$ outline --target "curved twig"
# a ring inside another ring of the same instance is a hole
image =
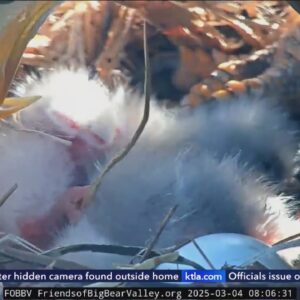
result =
[[[139,247],[127,246],[111,245],[101,244],[75,244],[77,245],[72,245],[53,249],[43,252],[44,255],[47,255],[53,257],[61,256],[69,253],[84,252],[88,251],[101,253],[121,255],[128,256],[133,256],[135,255],[144,249],[144,248]],[[153,257],[161,255],[159,254],[161,253],[155,251],[151,251],[148,256]]]
[[[150,72],[150,67],[148,51],[147,34],[147,25],[145,20],[144,23],[144,47],[145,69],[145,84],[144,88],[145,96],[145,101],[143,117],[137,129],[132,138],[125,148],[107,164],[103,171],[95,180],[91,185],[90,192],[88,196],[88,203],[93,199],[97,191],[101,185],[104,177],[109,171],[127,155],[134,146],[138,140],[144,129],[148,121],[150,112],[150,95],[151,91],[150,78],[151,70]]]

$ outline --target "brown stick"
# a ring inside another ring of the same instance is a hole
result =
[[[53,268],[57,269],[86,269],[88,268],[84,266],[71,261],[49,257],[45,255],[32,253],[11,247],[6,247],[0,250],[0,254],[5,257],[27,264],[31,266],[38,266],[45,267],[49,265],[49,264],[53,264]],[[55,261],[55,263],[52,262]]]
[[[15,184],[0,198],[0,207],[4,204],[9,197],[14,193],[18,186],[19,185]]]
[[[107,164],[103,171],[95,180],[91,185],[90,192],[88,196],[87,203],[90,203],[93,199],[97,191],[101,185],[104,177],[109,171],[127,155],[134,146],[138,140],[144,129],[148,121],[150,112],[150,95],[151,91],[150,76],[151,72],[150,71],[150,67],[148,51],[147,34],[147,25],[144,20],[144,46],[145,68],[145,83],[144,87],[145,97],[145,101],[143,117],[137,129],[132,138],[125,148]]]
[[[281,240],[276,242],[277,243],[272,244],[272,246],[275,246],[289,241],[300,237],[300,233],[297,233],[297,234],[290,236]]]
[[[154,237],[150,242],[141,258],[141,262],[142,262],[146,259],[147,259],[153,248],[159,239],[162,233],[169,221],[175,212],[178,206],[178,205],[173,206],[163,220],[156,235]]]
[[[205,253],[195,240],[192,241],[192,242],[195,246],[199,252],[203,257],[207,263],[210,267],[212,269],[216,269],[213,265],[212,263],[206,255]]]

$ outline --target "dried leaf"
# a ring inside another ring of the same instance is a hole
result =
[[[14,12],[14,18],[7,18],[6,24],[3,24],[3,29],[0,34],[1,45],[0,58],[0,103],[2,103],[6,95],[11,82],[14,76],[24,49],[29,41],[37,31],[41,24],[47,16],[51,9],[59,3],[58,1],[31,1],[24,4],[18,2],[14,4],[18,13]],[[1,8],[1,19],[4,15],[12,7],[6,7],[6,11],[3,5]],[[5,111],[2,115],[6,115]]]
[[[23,109],[40,99],[40,96],[33,96],[31,97],[9,98],[5,98],[0,109],[0,119],[4,119],[9,117],[13,114]]]

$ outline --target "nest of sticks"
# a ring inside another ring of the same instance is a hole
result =
[[[147,37],[150,42],[149,54],[152,67],[151,79],[153,91],[158,98],[177,100],[189,93],[192,86],[204,80],[222,63],[234,60],[242,60],[258,50],[263,49],[277,41],[291,28],[291,21],[296,22],[297,17],[294,11],[284,1],[184,1],[108,1],[66,1],[55,9],[29,44],[22,58],[22,65],[40,68],[53,68],[63,65],[75,67],[88,66],[93,74],[97,75],[113,89],[116,80],[122,80],[135,87],[142,87],[144,81],[143,36],[142,24],[145,18],[148,25]],[[165,79],[163,83],[158,79],[162,74]]]

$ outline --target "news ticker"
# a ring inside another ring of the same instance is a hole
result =
[[[300,270],[196,270],[192,270],[0,270],[0,282],[84,282],[88,283],[93,282],[148,282],[203,283],[229,283],[233,282],[264,283],[300,283]]]
[[[144,299],[174,299],[178,300],[183,299],[260,299],[268,300],[271,299],[297,299],[297,288],[211,288],[79,288],[72,288],[3,288],[3,300],[10,300],[22,299],[26,300],[33,299],[37,300],[44,299],[50,300],[53,299],[58,299],[62,300],[66,299],[70,300],[75,299]]]

